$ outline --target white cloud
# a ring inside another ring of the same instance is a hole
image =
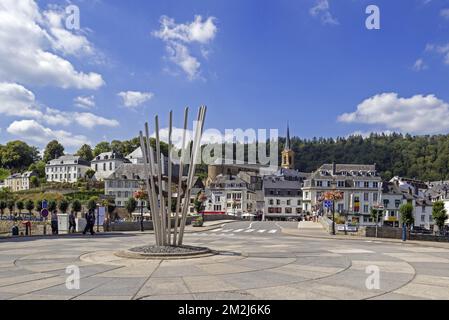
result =
[[[382,93],[367,99],[357,106],[357,110],[352,113],[346,113],[339,116],[337,121],[348,123],[358,123],[381,126],[384,130],[398,131],[403,133],[418,134],[426,134],[449,133],[449,104],[433,95],[416,95],[410,98],[400,98],[397,93]]]
[[[188,43],[193,42],[198,42],[204,44],[209,42],[214,39],[217,31],[217,28],[214,22],[216,18],[212,17],[209,17],[203,22],[202,16],[196,15],[193,22],[189,24],[176,24],[174,19],[164,16],[160,18],[161,30],[153,32],[153,35],[165,41],[172,41],[177,40]]]
[[[8,116],[30,117],[34,117],[34,118],[42,116],[42,112],[35,107],[35,95],[24,87],[20,85],[14,83],[10,83],[0,82],[0,114]]]
[[[85,136],[81,135],[74,135],[66,131],[60,130],[54,130],[45,127],[40,124],[34,120],[23,120],[19,121],[14,121],[7,129],[8,133],[19,137],[22,139],[43,145],[44,145],[50,141],[55,139],[67,147],[78,147],[84,144],[90,144],[90,142]]]
[[[54,52],[60,52],[66,55],[92,54],[93,48],[84,36],[71,33],[61,28],[60,13],[50,10],[42,13],[34,0],[2,0],[0,6],[0,81],[16,82],[24,84],[51,85],[63,88],[96,89],[104,85],[102,75],[95,73],[84,73],[76,70],[69,61]]]
[[[416,60],[414,64],[412,69],[415,71],[420,71],[428,69],[428,68],[423,59],[421,57],[420,59]]]
[[[217,28],[214,17],[209,17],[203,21],[202,16],[196,15],[193,22],[184,24],[176,24],[175,20],[166,16],[162,16],[160,20],[161,27],[160,30],[153,32],[154,36],[161,39],[165,42],[169,60],[179,66],[187,75],[190,80],[198,78],[201,65],[197,58],[191,55],[188,45],[195,43],[202,45],[200,49],[203,57],[207,58],[209,51],[203,47],[205,45],[211,42],[215,37],[218,29]]]
[[[13,83],[0,83],[0,115],[33,119],[55,126],[67,126],[73,123],[76,123],[85,128],[91,128],[98,126],[116,127],[119,125],[118,121],[106,118],[90,113],[67,112],[52,108],[39,106],[33,93],[21,85]]]
[[[172,42],[168,43],[166,48],[169,55],[169,59],[181,68],[187,75],[190,80],[195,79],[199,74],[199,70],[201,65],[199,61],[194,57],[190,55],[189,50],[185,45],[176,42],[170,41]]]
[[[309,11],[310,15],[314,17],[319,17],[324,25],[339,25],[339,21],[331,14],[330,9],[329,1],[327,0],[317,0],[315,6],[312,7]]]
[[[444,57],[444,62],[445,64],[449,64],[449,43],[444,45],[428,44],[427,45],[425,50],[428,52],[434,52]]]
[[[440,14],[443,18],[448,19],[449,19],[449,8],[444,8],[446,9],[442,9],[440,12]]]
[[[123,105],[130,108],[136,107],[150,100],[154,97],[154,93],[149,92],[127,91],[126,92],[122,92],[118,93],[118,96],[122,98],[123,101]]]
[[[93,95],[89,96],[80,96],[74,99],[75,106],[86,109],[94,108],[96,104],[95,101],[95,99]]]

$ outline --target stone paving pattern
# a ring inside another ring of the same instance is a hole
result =
[[[223,299],[230,300],[273,299],[277,300],[304,299],[449,299],[449,248],[443,248],[368,240],[338,240],[322,238],[295,237],[281,233],[281,226],[294,229],[294,225],[256,222],[235,222],[224,225],[218,229],[186,234],[186,244],[207,247],[219,251],[220,255],[184,260],[136,260],[116,257],[113,252],[153,243],[153,236],[148,234],[126,233],[119,235],[4,240],[0,240],[0,299],[65,300],[108,300],[150,299],[181,300]],[[75,265],[80,268],[81,280],[79,290],[67,290],[66,285],[66,266]],[[367,277],[366,268],[373,265],[380,268],[380,289],[368,290],[365,284]],[[312,228],[304,231],[305,235],[322,230]],[[280,231],[272,234],[257,231],[274,229]],[[241,229],[250,230],[255,232],[232,233]]]

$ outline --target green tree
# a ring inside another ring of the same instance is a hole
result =
[[[30,187],[33,188],[38,188],[40,184],[40,182],[37,176],[32,176],[30,179]]]
[[[433,219],[438,227],[440,234],[443,229],[445,224],[445,222],[448,218],[447,212],[444,205],[444,202],[440,201],[433,203],[432,214]]]
[[[410,203],[405,203],[407,204],[402,204],[399,209],[399,211],[401,218],[401,223],[405,224],[409,227],[413,225],[414,223],[414,218],[413,211],[414,209],[412,204]]]
[[[45,162],[41,160],[34,163],[29,166],[28,171],[32,171],[37,173],[38,177],[42,179],[46,178],[46,174],[45,170],[46,162]]]
[[[88,161],[92,161],[94,157],[92,149],[88,144],[85,144],[77,151],[76,155]]]
[[[25,208],[28,212],[30,217],[32,216],[32,212],[35,206],[34,202],[31,200],[27,200],[25,203]]]
[[[42,207],[42,200],[36,200],[35,203],[35,208],[38,213],[40,213],[41,212],[43,208]]]
[[[80,201],[76,199],[72,202],[71,207],[72,209],[75,213],[76,214],[82,210],[82,205]]]
[[[22,200],[20,200],[16,202],[16,208],[18,209],[19,213],[20,216],[21,214],[23,209],[25,208],[24,203]]]
[[[94,158],[102,153],[108,152],[112,151],[111,145],[107,142],[99,142],[95,147],[93,152]]]
[[[0,209],[1,217],[3,217],[4,213],[4,211],[7,207],[7,202],[3,200],[0,200]]]
[[[12,197],[12,193],[10,189],[8,188],[0,188],[0,199],[5,200],[7,200]]]
[[[129,215],[132,216],[132,213],[134,213],[137,207],[137,201],[132,197],[131,197],[126,201],[125,206],[125,207]]]
[[[52,140],[54,141],[49,142],[46,147],[44,152],[43,161],[46,163],[51,160],[55,159],[64,155],[64,147],[56,140]]]
[[[0,149],[0,154],[1,164],[3,168],[9,169],[15,172],[26,170],[31,164],[38,160],[39,153],[37,148],[29,146],[25,142],[19,141],[10,141],[5,146]]]
[[[91,169],[90,169],[86,171],[85,175],[88,179],[92,179],[95,175],[96,174],[95,170]]]
[[[54,212],[57,208],[57,202],[53,200],[50,200],[48,203],[48,209],[50,212]]]
[[[8,200],[7,203],[7,205],[10,215],[13,215],[14,213],[14,209],[16,205],[15,201],[11,199],[12,200]]]
[[[67,209],[68,209],[70,204],[66,199],[62,199],[62,201],[61,199],[58,206],[60,211],[60,212],[65,213],[67,213]]]
[[[10,170],[8,170],[4,168],[0,168],[0,181],[2,181],[9,177],[11,174]],[[1,163],[1,158],[0,160],[0,165]]]
[[[93,197],[89,199],[87,203],[87,209],[90,211],[95,211],[97,206],[97,202],[98,198],[97,197]]]

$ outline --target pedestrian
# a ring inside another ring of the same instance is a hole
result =
[[[54,235],[58,235],[58,219],[57,212],[56,210],[52,212],[51,217],[51,224],[52,234]]]
[[[72,211],[69,216],[69,233],[75,233],[76,231],[76,224],[75,213]]]
[[[86,226],[83,232],[83,236],[84,234],[85,236],[88,231],[93,235],[95,234],[94,230],[95,220],[95,215],[93,210],[91,210],[87,213],[86,218]]]

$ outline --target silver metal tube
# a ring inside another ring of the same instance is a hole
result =
[[[162,231],[163,245],[167,245],[167,232],[166,221],[165,202],[165,198],[163,192],[164,192],[163,188],[162,179],[162,165],[160,145],[159,126],[159,119],[157,115],[155,118],[156,147],[156,157],[158,166],[158,170],[157,174],[159,191],[160,208],[162,223]]]
[[[170,111],[169,119],[169,123],[168,146],[168,198],[167,213],[168,243],[170,246],[171,242],[171,221],[172,207],[172,161],[171,157],[172,147],[172,135],[173,117],[173,113],[174,112]]]
[[[183,177],[184,166],[185,146],[186,137],[188,122],[188,115],[189,109],[187,106],[185,109],[184,118],[184,122],[182,142],[181,151],[181,155],[180,159],[178,176],[177,199],[175,217],[174,235],[173,240],[173,242],[176,246],[177,240],[178,227],[179,221],[179,217],[181,202],[182,181]]]

